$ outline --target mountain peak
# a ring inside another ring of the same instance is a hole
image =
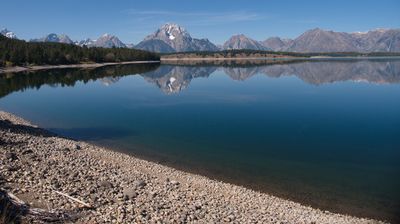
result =
[[[292,39],[289,39],[277,37],[271,37],[261,42],[263,45],[265,47],[275,51],[281,51],[287,49],[293,41]]]
[[[233,35],[229,40],[224,43],[223,48],[224,49],[228,50],[235,49],[241,49],[260,50],[270,50],[265,47],[259,42],[248,37],[243,34],[236,34],[238,35]]]
[[[187,32],[185,28],[177,24],[173,23],[167,23],[160,27],[159,31],[162,33],[164,33],[167,38],[172,41],[176,39],[178,37],[186,37],[190,38],[190,34]]]
[[[371,31],[381,32],[385,32],[389,30],[390,29],[384,28],[377,28]]]
[[[93,41],[92,45],[99,47],[110,48],[115,47],[119,48],[126,47],[126,45],[119,40],[119,38],[115,36],[108,33],[105,33],[95,41]]]
[[[136,45],[139,49],[148,50],[155,50],[159,52],[169,52],[174,51],[178,52],[193,51],[216,51],[219,49],[207,39],[200,39],[192,38],[188,31],[183,27],[177,24],[173,23],[167,23],[163,25],[152,34],[148,35],[143,41]]]
[[[244,34],[238,34],[235,36],[242,37],[246,37],[246,38],[248,37]]]
[[[87,38],[85,39],[80,41],[76,41],[75,44],[80,46],[82,47],[84,46],[89,47],[93,46],[93,45],[95,41],[96,40],[89,39],[91,38]]]
[[[159,29],[165,30],[171,32],[173,31],[186,32],[186,29],[183,27],[175,23],[167,23],[160,27],[162,28]]]
[[[306,34],[318,34],[323,33],[330,32],[330,31],[322,29],[322,28],[317,27],[309,30],[308,29],[305,33],[304,31],[304,34],[308,33]]]
[[[108,33],[105,33],[101,36],[107,38],[108,37],[112,37],[114,36]]]

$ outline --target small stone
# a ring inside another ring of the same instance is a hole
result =
[[[9,160],[13,161],[18,159],[17,155],[16,154],[12,152],[9,152],[5,154],[5,158],[8,160]]]
[[[140,189],[144,187],[145,185],[146,187],[146,183],[142,180],[137,180],[133,182],[133,184],[136,188]]]
[[[130,199],[134,198],[138,195],[135,190],[135,188],[127,188],[123,190],[123,194],[125,198],[126,199]]]
[[[20,167],[11,165],[7,166],[6,165],[6,169],[11,172],[17,171],[21,168]]]
[[[104,180],[102,181],[101,181],[97,184],[101,187],[108,188],[110,188],[112,187],[112,183],[108,181]]]
[[[173,185],[179,185],[180,183],[178,181],[172,180],[169,182]]]
[[[34,152],[30,149],[26,149],[28,150],[25,150],[21,153],[24,155],[33,153]]]

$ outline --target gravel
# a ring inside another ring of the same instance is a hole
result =
[[[63,138],[39,128],[20,118],[8,113],[0,111],[0,186],[35,207],[51,210],[60,210],[74,215],[76,223],[309,223],[383,223],[375,220],[354,217],[320,210],[252,190],[181,171],[86,143]],[[61,192],[91,205],[93,208],[88,208],[55,192]]]

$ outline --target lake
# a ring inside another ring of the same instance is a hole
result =
[[[0,109],[19,115],[42,127],[61,135],[109,147],[163,164],[258,190],[330,211],[388,220],[399,220],[400,208],[400,59],[381,58],[365,60],[340,59],[330,60],[275,60],[188,62],[171,62],[167,64],[127,65],[105,67],[93,69],[61,69],[0,75]]]

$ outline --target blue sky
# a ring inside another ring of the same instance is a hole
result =
[[[149,0],[144,1],[136,0],[116,1],[51,0],[24,1],[16,0],[0,0],[1,9],[0,18],[0,28],[7,28],[15,32],[18,37],[25,39],[40,37],[52,32],[57,33],[65,33],[75,40],[87,38],[95,38],[105,33],[110,33],[116,35],[125,43],[137,43],[164,23],[169,22],[177,23],[185,27],[195,38],[207,38],[220,45],[232,35],[242,33],[257,40],[263,40],[271,36],[278,36],[290,38],[296,37],[306,30],[317,27],[330,30],[351,32],[356,31],[365,31],[376,28],[400,28],[400,0],[349,0],[319,1],[311,0],[307,1],[283,0],[278,1],[266,0],[262,1],[240,0],[180,0],[159,0],[155,1]]]

